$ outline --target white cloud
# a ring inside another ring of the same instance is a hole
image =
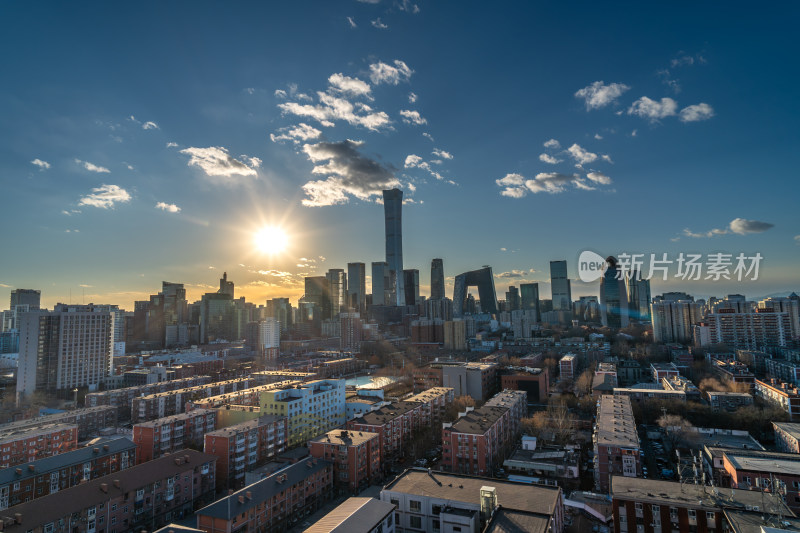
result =
[[[178,144],[174,142],[167,142],[166,145],[167,148],[176,147],[178,147]]]
[[[705,103],[699,103],[701,104],[691,105],[681,110],[679,114],[679,119],[683,122],[692,122],[706,120],[714,116],[714,112],[712,107]]]
[[[414,103],[417,101],[418,97],[414,92],[410,92],[408,96],[408,99],[409,103]]]
[[[142,129],[147,130],[156,129],[160,129],[158,125],[154,122],[152,121],[148,121],[142,124]]]
[[[168,204],[164,202],[158,202],[155,207],[158,209],[172,213],[179,213],[181,210],[181,208],[174,204]]]
[[[760,233],[766,231],[774,226],[774,224],[753,220],[749,220],[741,218],[737,218],[730,222],[729,227],[731,232],[742,235],[750,233]]]
[[[439,148],[435,148],[432,152],[432,154],[443,159],[445,159],[449,160],[453,159],[453,155],[450,153],[446,151],[438,149]]]
[[[334,91],[355,96],[368,96],[372,90],[369,84],[357,78],[346,76],[341,73],[335,73],[328,78],[329,85]]]
[[[612,103],[625,92],[631,88],[626,85],[619,83],[613,83],[605,85],[603,81],[597,81],[577,91],[573,96],[584,100],[587,110],[599,109]]]
[[[349,16],[345,18],[348,22],[351,29],[353,29],[357,28],[357,25],[353,18],[354,17]]]
[[[672,99],[667,97],[663,98],[659,101],[653,100],[644,96],[633,102],[627,112],[630,115],[637,115],[652,121],[656,121],[662,118],[675,115],[677,110],[677,103]]]
[[[545,153],[543,153],[539,155],[539,160],[546,163],[551,164],[556,164],[562,162],[562,160],[558,159],[555,157]]]
[[[277,131],[280,135],[270,134],[270,139],[274,142],[278,142],[288,140],[296,144],[299,144],[301,140],[306,141],[316,139],[320,137],[322,133],[321,131],[305,123],[300,123],[299,125],[281,128]]]
[[[373,84],[377,85],[384,83],[397,85],[402,81],[408,81],[414,71],[408,67],[405,62],[395,59],[392,66],[382,62],[378,62],[370,65],[370,78]]]
[[[586,164],[593,162],[599,158],[597,154],[590,152],[584,149],[577,144],[574,144],[567,149],[567,150],[576,162],[581,165]]]
[[[556,149],[560,149],[561,146],[558,140],[554,139],[551,138],[551,139],[543,143],[544,148]]]
[[[607,185],[611,183],[611,179],[602,173],[592,172],[587,177],[591,184],[578,174],[565,174],[554,172],[536,174],[535,179],[527,179],[518,173],[508,174],[503,178],[496,180],[496,184],[503,188],[501,195],[514,198],[521,198],[530,193],[536,194],[543,192],[551,194],[556,194],[566,191],[568,187],[585,190],[595,190],[595,185]]]
[[[115,203],[126,203],[130,201],[131,197],[127,191],[117,185],[110,185],[104,184],[97,188],[93,188],[91,193],[81,198],[78,204],[106,209],[112,208]]]
[[[361,154],[359,150],[363,142],[348,140],[342,142],[309,144],[303,145],[303,150],[314,165],[312,173],[328,176],[325,180],[311,181],[302,186],[307,197],[301,201],[306,206],[330,206],[348,202],[350,196],[363,200],[369,200],[374,196],[379,196],[383,190],[400,184],[391,171],[375,161]]]
[[[37,158],[33,160],[30,163],[38,167],[41,171],[51,168],[51,164],[46,161]]]
[[[401,110],[400,114],[403,118],[403,122],[408,124],[421,125],[427,124],[427,120],[421,116],[419,112],[414,110]]]
[[[248,163],[238,160],[230,155],[225,147],[212,147],[203,148],[192,147],[181,150],[180,153],[191,156],[188,165],[198,167],[204,171],[206,175],[213,177],[231,177],[235,175],[242,176],[257,176],[257,172],[254,167],[254,162],[252,158],[248,159]],[[260,165],[261,161],[256,159]]]
[[[110,173],[110,169],[100,166],[99,166],[87,161],[82,161],[78,159],[74,159],[75,163],[83,166],[87,170],[92,172],[101,173]]]
[[[371,21],[371,25],[376,28],[379,29],[388,29],[388,25],[387,25],[381,21],[380,16],[376,19]]]

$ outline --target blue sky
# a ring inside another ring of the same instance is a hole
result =
[[[762,253],[759,280],[744,283],[699,281],[653,282],[653,291],[682,290],[703,296],[741,292],[753,297],[799,289],[800,221],[797,208],[800,186],[791,156],[798,153],[796,6],[786,3],[755,11],[751,4],[642,6],[589,3],[511,4],[382,0],[378,2],[141,2],[122,6],[105,3],[7,2],[0,5],[0,177],[4,242],[0,263],[0,302],[13,287],[41,288],[45,305],[72,299],[125,305],[157,291],[162,280],[186,283],[191,299],[213,288],[225,269],[247,299],[261,304],[266,297],[302,295],[302,277],[358,261],[380,261],[384,254],[382,207],[377,202],[381,188],[396,183],[412,202],[404,207],[405,268],[419,268],[425,295],[431,258],[443,257],[447,277],[491,263],[500,293],[521,280],[547,282],[549,260],[566,259],[573,278],[579,253],[587,248],[601,253]],[[282,225],[291,242],[284,254],[264,255],[253,247],[253,234],[263,225]],[[598,294],[598,286],[575,283],[575,294]]]

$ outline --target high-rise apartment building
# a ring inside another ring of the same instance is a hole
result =
[[[600,292],[600,301],[602,324],[607,327],[614,328],[622,328],[628,326],[628,300],[625,282],[616,261],[615,257],[609,257],[606,259],[607,267],[601,279]]]
[[[383,190],[385,222],[386,261],[390,272],[390,291],[392,296],[390,305],[405,306],[405,295],[403,269],[402,242],[402,206],[403,194],[400,189]]]
[[[564,260],[550,261],[552,301],[552,311],[563,311],[567,312],[571,311],[572,300],[571,293],[571,286],[567,271],[567,262]]]
[[[34,391],[66,391],[68,397],[74,388],[87,387],[93,391],[102,383],[113,369],[112,365],[114,316],[106,306],[57,304],[53,311],[35,311],[22,314],[20,322],[20,350],[17,380],[17,399],[32,395]]]
[[[348,301],[346,306],[360,312],[366,310],[366,294],[365,271],[365,264],[361,262],[354,262],[347,265],[347,270],[348,289],[347,287]]]
[[[440,299],[445,298],[445,288],[443,264],[443,260],[439,258],[434,258],[431,263],[430,299]]]

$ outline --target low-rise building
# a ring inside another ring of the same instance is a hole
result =
[[[306,529],[304,533],[394,533],[394,505],[374,498],[351,497]]]
[[[360,431],[334,430],[308,442],[309,451],[311,456],[330,461],[333,465],[334,485],[346,488],[352,491],[357,491],[378,480],[381,476],[380,438],[378,434]]]
[[[3,533],[90,533],[103,530],[125,532],[157,529],[173,521],[185,518],[201,505],[211,500],[214,494],[215,457],[193,450],[184,450],[178,454],[158,459],[82,483],[62,491],[14,507],[14,522],[4,524]]]
[[[78,437],[78,428],[76,424],[54,423],[31,427],[26,425],[19,427],[12,423],[0,429],[0,468],[6,468],[71,451],[77,449]]]
[[[330,498],[333,480],[333,468],[331,462],[309,457],[220,499],[196,512],[197,528],[209,533],[228,533],[248,531],[280,531],[286,529],[302,517],[320,508]]]
[[[480,477],[428,471],[420,469],[409,469],[383,488],[379,499],[395,506],[395,526],[397,532],[446,532],[481,533],[491,519],[493,513],[499,509],[535,514],[550,528],[543,531],[562,533],[564,526],[564,503],[561,489]]]
[[[60,491],[64,490],[81,483],[126,469],[135,465],[135,456],[136,446],[129,438],[119,437],[107,439],[102,439],[90,446],[23,464],[15,468],[7,468],[0,470],[0,510]]]
[[[593,438],[594,448],[595,487],[598,491],[607,492],[611,489],[611,476],[637,477],[641,472],[641,449],[630,398],[623,396],[614,396],[606,395],[599,398],[596,420],[596,426]]]
[[[796,386],[773,379],[765,380],[755,379],[755,395],[765,401],[782,409],[788,413],[790,421],[797,420],[800,415],[800,392]]]
[[[271,415],[263,415],[256,419],[246,421],[206,433],[204,440],[204,452],[217,457],[217,486],[219,490],[240,488],[244,484],[246,471],[251,470],[267,462],[286,450],[288,441],[288,420],[285,416]]]
[[[141,422],[133,426],[133,440],[137,447],[137,463],[148,461],[190,446],[202,447],[205,433],[215,431],[217,414],[215,410],[201,409],[196,409],[189,412],[158,419],[147,422]]]
[[[800,423],[772,422],[775,436],[775,443],[778,450],[782,452],[800,454]]]

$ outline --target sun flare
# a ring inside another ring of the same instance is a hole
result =
[[[267,226],[260,229],[254,236],[254,242],[258,250],[263,253],[270,254],[274,254],[279,253],[285,250],[288,244],[288,237],[286,233],[282,228],[275,226]]]

